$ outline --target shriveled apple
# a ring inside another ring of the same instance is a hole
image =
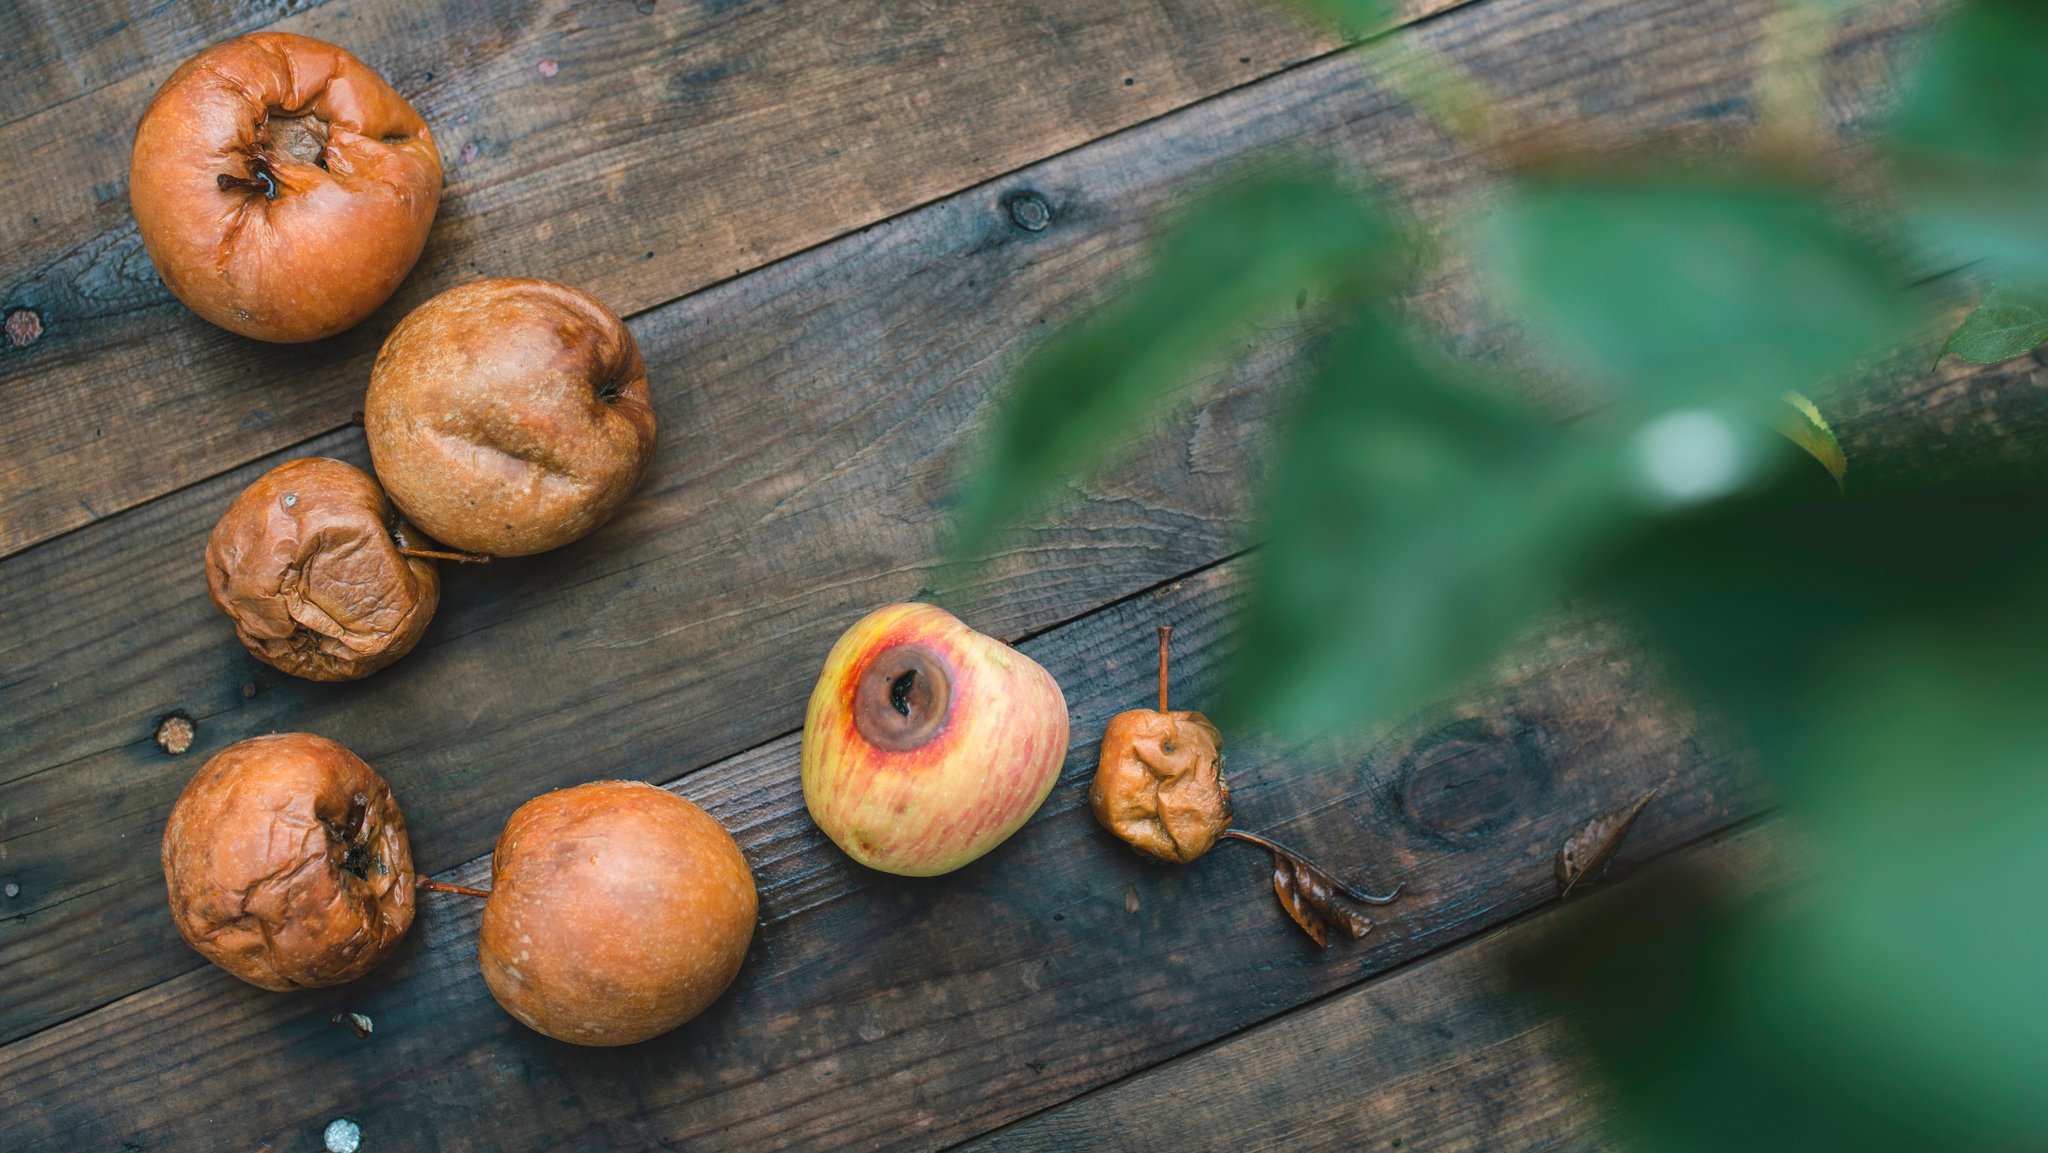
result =
[[[286,733],[253,738],[230,745],[203,765],[177,800],[166,825],[161,854],[173,920],[187,943],[213,963],[251,984],[273,990],[328,986],[352,980],[373,968],[402,938],[413,919],[415,883],[404,817],[384,780],[352,752],[335,742],[312,734]]]
[[[411,650],[425,631],[439,600],[438,559],[481,560],[436,549],[399,518],[371,476],[349,463],[326,458],[305,458],[284,463],[260,477],[235,499],[210,534],[206,552],[207,587],[214,604],[233,621],[238,637],[253,656],[282,671],[317,681],[356,679],[381,669]]]
[[[809,812],[821,830],[854,859],[877,870],[912,876],[936,875],[956,869],[982,856],[1013,834],[1038,809],[1057,778],[1068,747],[1068,712],[1059,685],[1038,663],[1001,641],[976,632],[945,611],[925,604],[897,604],[875,611],[846,631],[830,651],[809,703],[801,749],[802,782]]]
[[[129,196],[146,251],[169,290],[203,318],[242,335],[275,342],[309,341],[344,331],[370,314],[396,290],[421,254],[439,202],[443,173],[431,130],[409,103],[367,65],[334,44],[286,33],[253,33],[211,46],[181,65],[159,89],[141,118],[131,154]]]

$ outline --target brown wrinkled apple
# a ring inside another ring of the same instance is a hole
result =
[[[214,528],[205,551],[208,586],[213,603],[229,616],[243,645],[259,659],[287,673],[321,682],[369,676],[410,651],[424,632],[436,608],[440,580],[433,560],[400,550],[420,551],[373,479],[354,465],[324,457],[286,462],[262,476],[237,497]]]
[[[655,449],[656,423],[641,353],[626,325],[592,296],[558,284],[536,279],[486,279],[450,289],[414,311],[393,331],[376,360],[364,408],[364,422],[375,470],[396,505],[427,533],[457,549],[500,556],[529,555],[575,541],[609,520],[643,480]]]
[[[414,879],[404,818],[383,779],[342,745],[311,734],[291,733],[252,738],[229,746],[206,763],[186,787],[172,811],[161,848],[172,916],[183,938],[207,959],[245,981],[272,990],[327,986],[351,980],[369,971],[403,937],[414,915]]]
[[[1231,821],[1228,785],[1222,776],[1221,732],[1200,711],[1167,711],[1166,650],[1170,628],[1160,629],[1160,709],[1130,709],[1114,716],[1106,727],[1090,795],[1091,808],[1100,823],[1143,854],[1164,861],[1187,864],[1209,850]]]
[[[603,781],[547,793],[515,811],[496,843],[479,945],[480,964],[487,984],[502,1006],[525,1025],[559,1040],[594,1046],[625,1045],[657,1036],[697,1016],[728,987],[741,966],[754,929],[758,898],[746,860],[728,832],[701,808],[666,790],[639,782]]]
[[[144,246],[167,288],[201,317],[241,335],[274,342],[308,341],[342,332],[370,314],[398,287],[423,250],[440,197],[443,171],[430,129],[407,101],[366,65],[335,45],[293,34],[255,33],[216,44],[183,63],[156,93],[139,124],[131,156],[130,196]]]

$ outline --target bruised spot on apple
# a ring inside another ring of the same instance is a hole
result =
[[[935,876],[962,867],[1004,842],[1036,812],[1057,778],[1068,747],[1068,713],[1059,685],[1039,664],[1000,640],[978,633],[942,609],[922,604],[898,604],[879,609],[851,627],[834,645],[809,703],[801,751],[802,781],[808,810],[820,829],[851,857],[870,868],[905,876]]]

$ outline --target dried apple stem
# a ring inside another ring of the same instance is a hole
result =
[[[235,188],[242,188],[261,192],[267,200],[276,200],[278,193],[278,185],[274,174],[264,156],[252,157],[251,169],[254,174],[250,177],[240,177],[224,173],[217,176],[217,186],[222,192]]]
[[[1161,624],[1158,628],[1158,676],[1159,712],[1164,713],[1168,712],[1168,663],[1169,641],[1173,626]]]
[[[1227,828],[1220,834],[1220,838],[1237,839],[1263,848],[1271,853],[1328,877],[1343,895],[1359,903],[1374,905],[1384,905],[1392,903],[1402,890],[1402,884],[1384,896],[1369,894],[1352,886],[1317,866],[1298,853],[1266,837],[1235,828]]]
[[[416,558],[479,564],[488,563],[492,558],[488,555],[462,552],[418,549],[400,546],[397,550],[401,555]]]
[[[436,881],[422,877],[416,880],[417,890],[447,893],[482,898],[487,898],[492,894],[487,890]]]

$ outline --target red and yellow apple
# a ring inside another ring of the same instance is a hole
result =
[[[1040,807],[1060,772],[1068,746],[1069,716],[1059,685],[1038,663],[998,639],[978,633],[942,609],[922,604],[898,604],[876,610],[846,631],[831,650],[809,704],[801,748],[801,775],[807,806],[818,827],[852,858],[872,868],[905,876],[930,876],[952,871],[982,856],[1012,835]]]

